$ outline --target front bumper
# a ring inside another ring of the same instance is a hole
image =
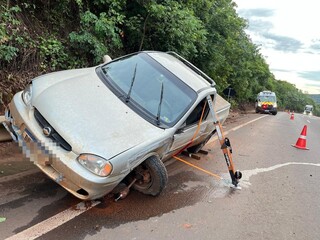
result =
[[[277,113],[277,108],[273,107],[270,108],[270,107],[267,108],[257,107],[257,111],[263,113]]]
[[[76,159],[79,155],[71,151],[66,151],[55,143],[49,138],[45,137],[42,129],[34,117],[34,108],[25,105],[21,97],[21,92],[16,94],[6,110],[5,116],[6,120],[2,123],[16,142],[18,142],[24,153],[31,161],[47,175],[72,194],[77,197],[84,200],[96,199],[101,197],[110,192],[125,176],[116,176],[100,177],[90,172],[81,165]]]

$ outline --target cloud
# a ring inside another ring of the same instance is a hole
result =
[[[320,83],[306,83],[305,86],[315,88],[320,89]]]
[[[312,50],[319,51],[320,51],[320,43],[313,43],[315,44],[311,44],[309,48]]]
[[[256,0],[234,0],[238,5],[238,14],[242,17],[247,20],[248,25],[246,32],[250,37],[254,44],[256,44],[269,65],[270,70],[274,73],[276,79],[280,79],[285,80],[310,93],[320,93],[320,69],[319,65],[320,59],[320,36],[313,26],[320,18],[317,6],[317,1],[308,2],[308,4],[302,1]]]
[[[254,9],[240,9],[239,12],[240,16],[242,16],[249,19],[252,17],[269,17],[274,16],[274,9],[264,8],[256,8]]]
[[[273,68],[270,70],[277,72],[291,72],[291,70],[281,69]]]
[[[318,83],[314,86],[318,86],[320,84],[320,70],[318,71],[310,71],[298,72],[298,75],[303,78],[306,79],[308,79],[314,81],[319,81],[319,84]]]
[[[239,15],[243,17],[248,20],[249,23],[248,30],[255,32],[264,32],[273,28],[274,27],[272,23],[272,22],[265,20],[265,18],[271,17],[275,14],[273,9],[263,8],[257,8],[255,9],[243,9],[239,10]]]
[[[300,49],[302,48],[303,44],[302,42],[293,38],[285,36],[278,35],[267,32],[263,33],[262,32],[262,36],[268,40],[272,40],[271,46],[271,48],[273,48],[276,50],[278,50],[286,52],[296,52]]]
[[[273,22],[257,19],[250,19],[249,21],[249,25],[248,30],[250,31],[259,33],[268,31],[274,27],[275,26],[271,23]]]
[[[247,19],[249,24],[248,31],[253,33],[262,37],[262,39],[257,40],[257,43],[265,46],[269,48],[285,52],[296,52],[302,48],[303,43],[296,39],[286,36],[278,35],[271,32],[274,28],[274,24],[268,20],[275,15],[275,10],[270,8],[256,8],[254,9],[243,9],[239,10],[239,14],[243,17]],[[313,47],[318,47],[315,43]],[[319,46],[320,48],[320,43]]]

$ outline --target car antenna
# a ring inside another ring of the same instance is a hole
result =
[[[157,125],[160,125],[160,118],[161,108],[163,97],[164,88],[163,84],[164,86],[163,82],[161,82],[161,86],[160,101],[158,106],[157,121]]]
[[[137,65],[136,63],[133,76],[131,82],[130,88],[125,101],[128,102],[129,102],[131,93],[135,79],[136,75]]]

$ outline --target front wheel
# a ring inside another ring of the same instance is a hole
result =
[[[133,176],[138,180],[134,183],[133,188],[136,190],[145,194],[155,196],[159,195],[166,185],[168,180],[167,170],[166,169],[162,161],[156,157],[152,156],[146,160],[133,170]]]

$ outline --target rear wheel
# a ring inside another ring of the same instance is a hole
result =
[[[137,179],[138,180],[134,183],[133,188],[136,190],[145,194],[155,196],[159,195],[166,185],[168,180],[167,170],[166,169],[162,161],[157,158],[158,157],[152,156],[146,160],[133,170],[133,175],[131,175]]]

